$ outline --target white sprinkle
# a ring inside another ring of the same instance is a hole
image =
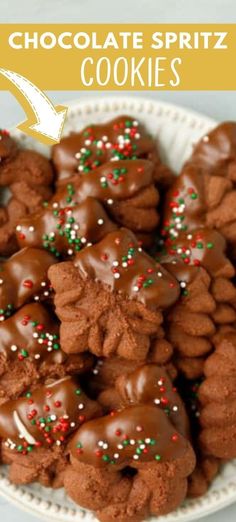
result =
[[[159,405],[160,404],[160,400],[156,398],[154,399],[154,403]]]
[[[112,265],[115,267],[119,266],[119,262],[116,260],[114,261],[113,261]]]
[[[50,415],[51,420],[54,421],[58,418],[57,417],[55,414],[51,414],[53,415]]]
[[[0,279],[0,285],[2,285],[4,281],[2,280],[4,279]]]
[[[35,230],[33,226],[30,226],[29,229],[30,232],[33,232]]]
[[[135,454],[134,456],[133,454],[133,458],[134,460],[138,460],[139,458],[139,456]]]
[[[80,410],[84,409],[84,404],[82,403],[81,402],[78,406],[79,411]]]
[[[178,411],[178,407],[177,406],[173,406],[173,411]]]
[[[99,225],[103,225],[104,223],[104,221],[101,217],[100,220],[99,218],[97,222],[98,224]]]
[[[116,279],[119,279],[120,277],[120,273],[116,272],[114,275],[115,280]]]
[[[107,202],[108,205],[112,205],[113,204],[113,200],[112,199],[108,199]]]
[[[103,441],[101,440],[99,440],[97,444],[98,444],[99,447],[103,447]]]
[[[20,232],[22,229],[22,228],[19,224],[16,228],[16,231]]]
[[[208,142],[209,140],[209,136],[207,135],[203,137],[202,141],[204,142]]]
[[[134,292],[138,292],[139,290],[138,286],[134,286],[133,289]]]
[[[78,151],[75,155],[76,160],[77,159],[80,159],[81,157],[81,153],[79,152]]]
[[[117,448],[121,450],[123,449],[123,446],[120,444],[119,445],[118,443]]]
[[[120,458],[119,457],[119,453],[116,453],[112,456],[116,459]]]
[[[187,237],[188,240],[191,240],[193,236],[191,235],[193,234],[188,234]]]
[[[180,286],[181,288],[185,288],[186,286],[186,282],[180,282]]]
[[[13,352],[17,351],[17,346],[16,345],[12,345],[11,348],[12,353]]]
[[[40,359],[40,354],[35,354],[35,356],[34,356],[36,360]]]

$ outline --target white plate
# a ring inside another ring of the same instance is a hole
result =
[[[99,97],[90,101],[69,103],[68,120],[65,127],[65,133],[76,129],[80,129],[89,124],[108,120],[119,114],[126,114],[131,115],[145,123],[152,135],[158,138],[165,161],[177,172],[190,153],[193,145],[198,139],[216,125],[215,121],[180,107],[160,102],[131,97],[105,98]],[[6,470],[1,467],[0,480],[0,494],[19,507],[44,520],[52,522],[91,522],[96,520],[92,513],[84,510],[71,502],[66,496],[63,490],[56,491],[44,488],[36,484],[22,487],[17,487],[10,484],[6,477]],[[158,522],[185,522],[199,519],[224,507],[236,501],[236,460],[224,466],[206,495],[196,500],[187,501],[176,511],[164,517],[158,518]],[[26,146],[48,153],[48,149],[17,131],[11,132]]]

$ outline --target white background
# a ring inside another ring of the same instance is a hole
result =
[[[236,0],[84,0],[0,0],[0,23],[15,23],[19,22],[42,23],[57,23],[61,22],[82,23],[133,23],[137,22],[154,23],[236,23]],[[219,120],[236,119],[236,92],[175,92],[168,91],[164,92],[139,93],[139,94],[186,106]],[[24,119],[24,113],[10,93],[0,92],[0,128],[12,126]],[[5,522],[37,522],[38,519],[20,511],[0,497],[0,517]],[[236,504],[202,520],[204,522],[235,522],[236,518]],[[85,92],[61,92],[47,92],[51,99],[56,102],[61,102],[75,98],[91,97],[97,93]],[[232,64],[232,74],[236,74],[235,69],[235,64]]]

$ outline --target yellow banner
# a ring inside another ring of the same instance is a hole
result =
[[[236,90],[236,24],[30,24],[1,24],[0,29],[0,68],[13,71],[27,78],[43,90],[172,90]],[[6,91],[9,87],[8,79],[0,74],[0,89]]]

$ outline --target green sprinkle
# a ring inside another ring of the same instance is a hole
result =
[[[102,458],[103,461],[108,462],[110,459],[108,455],[103,455]]]

